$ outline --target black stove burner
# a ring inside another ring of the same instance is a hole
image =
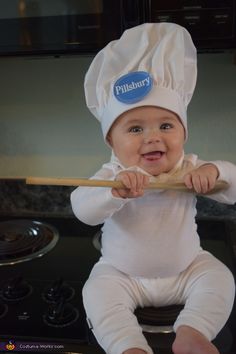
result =
[[[67,302],[65,298],[61,297],[57,302],[52,304],[48,309],[44,316],[44,320],[47,325],[55,327],[64,327],[72,325],[73,323],[77,321],[79,314],[79,312],[77,308],[70,303]]]
[[[71,300],[72,297],[73,299],[74,293],[74,289],[64,282],[62,277],[60,277],[60,278],[54,281],[50,286],[45,289],[42,295],[45,301],[48,302],[56,302],[61,298],[65,299],[67,301]]]
[[[50,340],[57,342],[69,343],[88,344],[88,330],[86,322],[86,316],[83,308],[81,296],[83,283],[79,281],[65,281],[61,278],[53,281],[48,281],[32,279],[26,279],[22,277],[17,277],[4,280],[0,286],[0,320],[1,340],[4,338],[18,340],[34,340],[38,343]],[[54,288],[58,289],[58,284],[60,284],[61,291],[55,290],[57,294],[56,298],[52,301],[48,301],[47,291],[51,293]],[[22,293],[22,289],[30,288],[30,292],[24,297]],[[67,296],[70,291],[70,298]],[[68,292],[64,290],[69,288]]]
[[[1,296],[3,300],[12,301],[18,301],[23,299],[27,297],[31,294],[32,290],[32,289],[31,285],[20,276],[18,276],[8,280],[3,286],[0,292],[0,296]]]
[[[6,265],[13,264],[29,260],[36,257],[39,257],[46,253],[54,247],[58,240],[58,233],[56,229],[50,225],[43,223],[35,221],[25,220],[16,220],[12,221],[6,221],[0,223],[0,265]]]
[[[181,305],[168,305],[170,306],[158,307],[150,307],[138,308],[135,310],[135,314],[140,324],[143,324],[155,326],[167,326],[172,325],[175,321],[180,312],[183,308],[185,306]]]
[[[8,308],[7,309],[7,305],[2,302],[0,302],[0,318],[5,316],[6,313]]]

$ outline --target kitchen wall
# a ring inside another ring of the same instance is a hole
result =
[[[0,177],[50,176],[71,177],[79,176],[86,177],[94,173],[100,165],[109,158],[110,152],[103,141],[99,124],[86,108],[83,90],[83,77],[93,57],[75,57],[48,58],[0,58]],[[186,152],[194,152],[198,154],[204,159],[226,159],[236,163],[236,69],[234,53],[221,53],[217,54],[198,54],[198,67],[199,73],[196,91],[188,110],[189,122],[189,140],[186,146]]]

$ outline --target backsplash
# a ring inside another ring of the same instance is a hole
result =
[[[72,217],[73,214],[70,203],[70,194],[75,187],[55,186],[44,186],[26,185],[24,180],[0,180],[0,187],[1,202],[0,207],[0,215],[9,216],[13,215],[22,217],[27,216],[36,216],[41,217],[45,216],[62,217]],[[198,213],[197,214],[198,217],[207,217],[211,216],[225,218],[236,219],[236,204],[230,205],[222,204],[205,197],[198,197],[197,208]]]
[[[26,185],[24,180],[2,180],[0,183],[0,193],[1,197],[0,214],[7,215],[13,215],[22,216],[27,215],[50,216],[68,217],[73,215],[73,213],[70,204],[70,195],[74,187],[54,186],[40,186]]]

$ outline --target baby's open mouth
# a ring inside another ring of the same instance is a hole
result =
[[[165,152],[159,151],[154,151],[150,152],[147,153],[143,154],[142,153],[142,157],[143,157],[148,160],[156,160],[161,158],[164,153]]]

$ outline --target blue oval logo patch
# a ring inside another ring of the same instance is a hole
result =
[[[149,73],[142,71],[138,71],[136,72],[132,72],[125,75],[121,77],[115,82],[113,90],[116,99],[123,103],[130,104],[136,103],[144,98],[151,90],[153,85],[153,81]]]

